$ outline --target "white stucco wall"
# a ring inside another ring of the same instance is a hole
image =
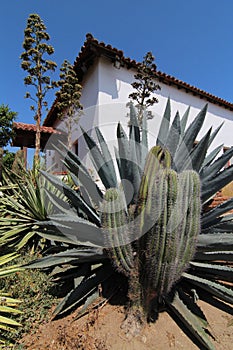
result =
[[[97,63],[91,67],[87,73],[82,83],[82,95],[80,101],[83,107],[79,121],[79,125],[75,124],[73,126],[72,143],[76,143],[78,139],[79,147],[79,154],[82,159],[85,155],[87,149],[79,126],[80,124],[86,131],[93,129],[93,126],[98,124],[99,92],[98,94],[99,86],[99,66]],[[50,150],[46,150],[46,164],[47,168],[52,168],[54,172],[59,172],[66,169],[61,165],[60,156],[55,152]],[[66,124],[64,120],[57,120],[54,127],[65,132],[67,132]],[[52,137],[49,142],[57,145],[56,137],[55,135],[54,141]]]
[[[127,117],[128,109],[126,105],[129,100],[128,97],[133,90],[131,84],[134,80],[135,71],[124,68],[117,69],[105,58],[101,58],[88,71],[83,82],[83,88],[81,102],[84,108],[83,113],[80,119],[80,125],[93,136],[95,135],[93,128],[98,125],[100,128],[111,149],[116,142],[116,132],[117,124],[119,120],[127,132],[127,124],[129,119]],[[182,117],[188,106],[191,106],[189,120],[189,124],[207,102],[199,97],[185,92],[185,90],[159,83],[161,90],[156,92],[156,97],[160,101],[148,110],[152,111],[154,118],[148,121],[149,137],[150,146],[154,145],[160,123],[168,97],[170,97],[173,117],[178,109]],[[215,130],[224,120],[224,124],[211,147],[213,148],[221,144],[228,147],[233,145],[233,112],[212,103],[208,103],[208,111],[204,125],[198,139],[212,126]],[[80,129],[74,131],[72,141],[79,140],[79,154],[82,159],[86,155],[87,149],[81,135]],[[56,126],[64,129],[64,122],[59,121]],[[48,157],[47,165],[52,157]]]
[[[108,139],[113,132],[112,127],[119,121],[126,126],[128,120],[125,116],[127,113],[126,103],[129,101],[128,96],[133,90],[131,84],[134,79],[135,72],[122,68],[119,70],[115,68],[107,61],[103,59],[100,62],[99,99],[101,106],[99,110],[99,122],[102,127],[103,124],[103,133],[106,128],[105,135]],[[159,83],[161,90],[156,92],[155,96],[159,99],[159,103],[148,109],[152,111],[154,118],[148,121],[148,128],[151,135],[150,141],[153,145],[153,136],[156,137],[162,116],[166,105],[167,99],[169,96],[171,101],[172,115],[174,117],[177,109],[182,117],[188,106],[191,106],[189,120],[190,123],[207,102],[199,97],[186,92],[181,89],[179,90],[175,87]],[[223,143],[228,147],[233,145],[233,112],[212,103],[208,103],[208,111],[203,128],[199,136],[201,137],[211,126],[215,129],[224,121],[224,125],[213,143],[212,148]]]

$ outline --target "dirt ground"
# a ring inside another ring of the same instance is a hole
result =
[[[198,345],[194,344],[190,338],[178,326],[168,313],[164,312],[160,314],[158,319],[155,324],[146,325],[142,330],[139,335],[132,337],[128,336],[121,327],[124,320],[125,314],[123,306],[116,306],[108,304],[75,321],[75,313],[59,320],[51,321],[46,324],[41,325],[30,334],[24,337],[21,341],[27,350],[97,350],[164,350],[168,349],[175,350],[191,350],[202,349]],[[217,308],[202,301],[198,301],[208,320],[210,325],[210,329],[215,338],[213,341],[217,350],[233,350],[233,313],[229,314]]]

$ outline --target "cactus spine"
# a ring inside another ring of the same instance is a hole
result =
[[[195,252],[196,242],[196,238],[200,231],[200,212],[201,208],[200,193],[200,180],[198,174],[194,171],[185,171],[179,174],[168,168],[169,164],[168,160],[164,156],[162,162],[158,155],[161,155],[161,151],[154,147],[150,152],[147,159],[144,173],[139,192],[139,198],[137,212],[140,216],[140,223],[141,237],[138,250],[140,255],[139,262],[140,280],[142,287],[143,300],[145,311],[150,314],[153,303],[154,308],[170,292],[173,285],[180,279],[182,274],[187,267]]]
[[[131,245],[130,234],[127,223],[129,222],[125,209],[125,203],[123,199],[122,193],[118,190],[114,188],[109,188],[106,192],[102,206],[101,222],[102,224],[108,254],[117,270],[123,273],[128,276],[133,266],[133,253]]]

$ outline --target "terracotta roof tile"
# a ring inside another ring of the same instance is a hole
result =
[[[14,122],[13,124],[13,128],[18,130],[29,131],[36,132],[36,125],[32,124],[23,123],[19,122]],[[46,133],[53,134],[53,133],[57,134],[61,134],[61,132],[53,128],[54,127],[41,126],[41,132]]]

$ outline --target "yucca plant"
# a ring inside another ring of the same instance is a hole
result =
[[[65,278],[74,278],[74,287],[56,309],[54,314],[61,314],[85,301],[83,312],[98,294],[98,286],[115,274],[124,275],[128,282],[129,322],[132,331],[132,319],[139,323],[156,319],[161,308],[165,307],[177,316],[180,320],[206,349],[215,349],[207,334],[208,322],[196,302],[196,296],[203,291],[207,292],[210,298],[217,298],[225,302],[233,303],[233,291],[231,286],[233,271],[231,264],[233,256],[232,214],[227,213],[233,208],[232,198],[209,211],[204,210],[209,200],[224,186],[233,180],[233,167],[223,168],[233,154],[233,147],[217,159],[221,146],[208,153],[209,148],[221,126],[214,130],[210,129],[197,144],[193,147],[206,116],[207,106],[203,108],[191,124],[186,128],[189,108],[181,119],[178,112],[171,124],[171,106],[168,100],[158,135],[157,144],[148,152],[146,114],[140,131],[134,106],[130,105],[130,125],[128,138],[120,123],[117,128],[117,136],[118,148],[114,151],[120,179],[119,181],[113,158],[99,129],[95,128],[99,146],[83,129],[83,135],[91,154],[94,166],[106,191],[101,190],[94,181],[80,158],[63,146],[63,151],[57,149],[71,174],[77,190],[70,187],[51,174],[43,172],[44,177],[65,194],[70,204],[47,191],[48,196],[60,212],[39,223],[41,236],[60,243],[55,252],[31,263],[27,267],[36,268],[52,267],[65,265]],[[63,273],[61,269],[54,274],[59,279]]]
[[[19,322],[15,321],[13,315],[23,313],[16,308],[21,302],[20,300],[12,298],[9,293],[6,293],[0,290],[0,328],[6,334],[6,332],[11,332],[21,325]],[[20,267],[16,265],[13,265],[9,267],[2,267],[17,257],[15,253],[10,254],[0,256],[0,278],[3,278],[11,274],[18,272],[20,269]],[[4,337],[0,335],[0,348],[2,344],[2,346],[11,344],[11,341],[6,336]]]
[[[33,252],[39,244],[43,246],[44,242],[37,233],[38,228],[37,221],[43,221],[47,219],[50,214],[54,212],[53,204],[49,202],[45,190],[46,188],[58,194],[58,190],[50,183],[40,176],[40,174],[35,169],[27,170],[23,167],[20,167],[20,174],[10,172],[5,169],[3,173],[4,179],[4,185],[0,188],[2,195],[1,195],[0,218],[0,247],[5,250],[12,251],[17,251],[27,245],[29,248],[29,245]]]

